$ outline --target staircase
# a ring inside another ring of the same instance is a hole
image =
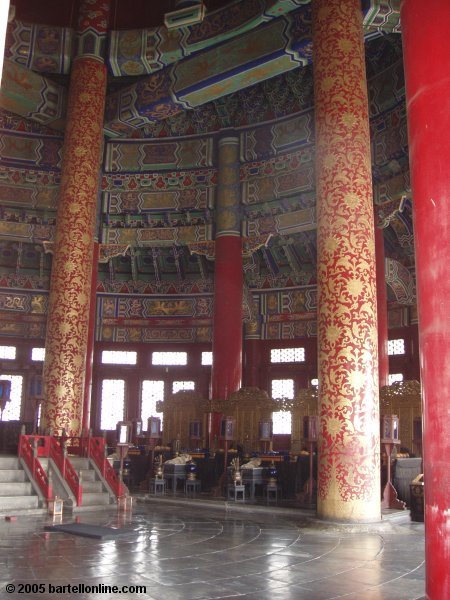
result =
[[[115,501],[114,496],[109,492],[95,469],[91,464],[89,459],[70,455],[69,459],[72,465],[77,472],[80,479],[83,492],[82,495],[82,504],[81,508],[89,507],[91,508],[108,505]]]
[[[41,504],[38,496],[26,473],[22,467],[18,458],[13,456],[0,456],[0,513],[8,512],[13,513],[18,510],[36,510],[40,508]],[[45,509],[41,508],[42,512]]]
[[[65,508],[72,510],[97,509],[113,504],[128,491],[119,478],[105,457],[106,452],[105,439],[92,437],[84,438],[60,438],[42,435],[21,435],[19,441],[19,460],[11,457],[11,463],[5,463],[3,478],[8,481],[4,488],[4,497],[21,489],[30,496],[37,495],[37,506],[43,506],[58,496],[64,503]],[[25,480],[21,480],[18,474],[18,480],[9,481],[7,471],[13,468],[20,469],[20,465],[24,466]],[[68,440],[72,441],[74,449],[84,456],[89,454],[90,458],[74,455],[67,455]],[[0,511],[2,506],[0,501]]]

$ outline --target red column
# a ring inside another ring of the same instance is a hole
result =
[[[246,324],[245,330],[244,353],[245,358],[243,371],[244,387],[254,387],[263,388],[263,384],[260,380],[261,352],[260,351],[261,347],[260,330],[258,323],[251,322]]]
[[[97,202],[101,158],[103,122],[107,77],[106,68],[100,55],[105,42],[109,11],[109,0],[83,0],[80,5],[78,37],[78,56],[74,59],[71,74],[64,144],[64,151],[50,287],[44,370],[45,401],[44,408],[44,424],[58,432],[64,428],[69,435],[79,435],[81,430],[85,387],[85,373],[88,349],[88,335],[90,320],[91,289]]]
[[[423,446],[425,487],[426,575],[426,597],[435,600],[447,600],[450,596],[450,470],[449,466],[450,446],[450,420],[449,416],[450,388],[450,242],[450,81],[448,63],[450,52],[450,6],[441,0],[430,0],[425,4],[419,0],[402,1],[401,14],[406,90],[415,244],[418,301],[419,345],[423,402]]]
[[[389,377],[388,337],[388,321],[387,298],[387,291],[385,277],[385,259],[383,230],[375,225],[375,243],[376,265],[377,306],[378,336],[379,379],[379,388],[388,385]]]
[[[92,263],[91,292],[90,304],[89,321],[85,378],[84,398],[82,424],[82,428],[86,433],[90,427],[90,418],[92,387],[93,363],[96,325],[96,293],[98,269],[99,247],[99,243],[94,241],[94,249]]]
[[[313,0],[314,93],[315,97],[318,270],[318,351],[320,432],[318,446],[318,478],[317,508],[320,518],[349,522],[374,521],[381,519],[380,494],[377,323],[376,312],[375,250],[369,126],[361,5],[359,0]]]
[[[218,146],[218,182],[216,208],[215,273],[214,304],[213,337],[213,359],[211,392],[213,400],[225,400],[241,387],[242,373],[242,321],[243,279],[242,242],[240,232],[240,214],[239,137],[230,136],[220,139]]]

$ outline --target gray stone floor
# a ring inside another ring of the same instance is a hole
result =
[[[424,598],[424,525],[409,521],[409,513],[402,516],[388,515],[383,523],[365,528],[355,528],[321,523],[314,519],[311,511],[247,505],[238,507],[233,503],[145,497],[135,501],[132,512],[120,513],[114,508],[64,516],[62,522],[79,522],[128,529],[130,533],[113,539],[98,540],[57,532],[46,532],[43,527],[53,522],[51,517],[34,515],[20,516],[13,523],[0,516],[0,598],[77,598],[179,600],[201,599],[294,600],[321,600],[339,598],[354,600],[411,600]],[[108,592],[106,586],[143,586],[145,590]],[[93,593],[86,586],[97,586],[103,593]]]

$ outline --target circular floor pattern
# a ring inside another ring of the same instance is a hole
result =
[[[415,600],[424,596],[424,524],[406,522],[387,532],[351,533],[317,528],[309,521],[282,516],[281,511],[269,510],[256,513],[250,505],[238,513],[193,504],[193,506],[159,503],[137,504],[132,513],[120,513],[108,507],[103,512],[87,512],[64,518],[64,522],[76,521],[105,526],[126,528],[130,533],[114,539],[98,540],[57,532],[46,532],[43,527],[53,522],[47,517],[18,517],[17,522],[0,522],[0,598],[76,598],[178,600],[219,600],[232,599],[261,600],[330,600],[335,597],[356,600]],[[144,586],[145,591],[109,593],[107,586]],[[85,585],[84,591],[68,595],[66,586]],[[5,594],[5,585],[13,583],[16,592]],[[105,593],[92,594],[87,586],[96,586]],[[44,584],[34,595],[28,585]],[[19,585],[32,593],[18,594]]]

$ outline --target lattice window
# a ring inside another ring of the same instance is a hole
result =
[[[294,398],[294,379],[275,379],[271,381],[272,387],[272,399],[278,399],[285,398],[290,399]],[[273,424],[273,434],[291,434],[292,422],[291,411],[277,411],[272,414]]]
[[[271,381],[272,385],[272,399],[279,399],[284,398],[293,399],[294,397],[294,379],[275,379]]]
[[[388,385],[390,385],[396,382],[402,382],[404,379],[404,377],[402,373],[396,373],[392,374],[389,374],[388,379]]]
[[[137,361],[137,352],[131,351],[102,351],[102,357],[101,362],[104,364],[130,365],[136,365]]]
[[[388,340],[388,355],[404,355],[405,353],[405,340],[403,339],[396,339],[392,340]]]
[[[34,347],[32,348],[31,357],[32,361],[38,361],[43,362],[45,358],[45,348],[41,347]]]
[[[296,348],[287,348],[271,349],[271,363],[282,363],[301,362],[305,362],[305,348],[300,347]]]
[[[273,427],[273,434],[291,434],[292,430],[292,416],[290,411],[278,411],[272,413]]]
[[[118,422],[124,419],[125,385],[125,381],[121,379],[105,379],[102,381],[101,400],[101,417],[100,428],[103,430],[115,430]]]
[[[195,390],[195,382],[193,381],[173,381],[172,389],[172,393],[175,393],[181,390]]]
[[[213,361],[213,353],[211,352],[206,352],[206,351],[201,353],[201,364],[205,366],[211,366]]]
[[[14,360],[16,357],[16,347],[14,346],[0,346],[0,359],[10,359]]]
[[[11,388],[10,401],[6,405],[2,419],[4,421],[15,421],[21,419],[22,395],[23,380],[22,376],[6,374],[1,374],[0,379],[11,380]]]
[[[155,365],[169,366],[174,365],[187,365],[187,352],[152,352],[152,364]]]
[[[143,380],[142,385],[141,417],[143,424],[143,429],[147,430],[148,417],[159,417],[161,420],[161,427],[163,422],[163,413],[156,410],[156,402],[164,400],[164,381],[160,380]]]

